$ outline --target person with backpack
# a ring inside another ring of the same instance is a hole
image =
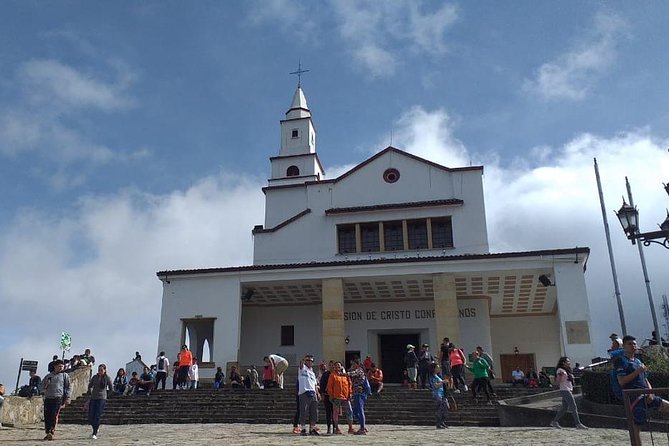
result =
[[[653,389],[647,378],[647,367],[635,356],[637,348],[636,338],[630,335],[627,335],[622,338],[624,354],[617,357],[614,361],[614,369],[611,376],[615,375],[615,380],[612,379],[613,388],[613,392],[617,399],[623,400],[623,389]],[[637,425],[641,425],[647,422],[647,408],[656,409],[662,412],[669,412],[669,402],[650,393],[648,394],[631,397],[630,403],[631,403],[634,422]]]
[[[156,359],[157,369],[155,381],[155,385],[156,391],[160,383],[162,382],[161,390],[165,390],[166,382],[170,365],[169,361],[166,357],[164,351],[161,351],[159,355]]]
[[[433,398],[436,402],[436,429],[444,429],[448,427],[446,424],[446,420],[450,406],[449,407],[448,397],[445,388],[447,383],[440,377],[440,368],[439,364],[433,364],[431,367],[430,388],[432,389],[432,394]]]
[[[573,389],[574,378],[571,367],[571,360],[567,357],[561,357],[558,362],[556,368],[556,376],[555,380],[559,388],[562,399],[562,404],[549,426],[558,429],[562,428],[559,423],[560,418],[564,415],[567,410],[571,411],[574,421],[576,429],[588,429],[580,420],[577,407],[572,393]]]

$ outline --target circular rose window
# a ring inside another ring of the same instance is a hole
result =
[[[397,169],[393,168],[388,168],[383,174],[383,179],[388,183],[394,183],[398,181],[400,177],[400,173]]]

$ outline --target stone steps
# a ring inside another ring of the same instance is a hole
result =
[[[265,423],[292,424],[295,408],[295,388],[247,391],[246,390],[225,388],[217,391],[212,389],[201,389],[190,391],[154,391],[151,395],[113,396],[109,398],[102,420],[102,424],[203,423]],[[367,401],[365,412],[368,424],[433,425],[435,405],[428,390],[414,390],[388,386],[381,396],[372,396]],[[483,404],[476,404],[469,393],[454,394],[459,410],[449,415],[449,425],[499,426],[499,422],[496,407]],[[61,413],[60,422],[74,424],[87,424],[87,415],[83,410],[85,397],[76,400]],[[528,389],[498,388],[497,392],[500,399],[520,396],[539,392]],[[325,412],[322,403],[319,409],[319,423],[325,424]]]

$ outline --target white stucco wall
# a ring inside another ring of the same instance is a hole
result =
[[[199,315],[204,318],[216,318],[214,323],[213,342],[210,346],[211,358],[217,365],[225,367],[226,362],[236,360],[239,345],[241,318],[241,305],[239,280],[237,276],[203,276],[191,278],[169,278],[170,283],[164,283],[159,339],[158,344],[158,352],[165,351],[169,359],[173,361],[180,349],[182,326],[182,319],[191,319]],[[215,369],[200,368],[200,376],[204,378],[214,377]]]
[[[467,170],[448,172],[416,159],[392,151],[384,154],[339,181],[310,184],[299,187],[266,190],[265,228],[272,228],[308,208],[312,212],[274,232],[256,234],[254,238],[254,264],[274,264],[287,262],[336,260],[342,257],[337,252],[336,224],[433,217],[451,216],[453,225],[454,249],[448,250],[448,254],[488,253],[488,244],[481,170]],[[464,200],[463,206],[421,208],[327,215],[325,209],[438,200],[455,198]],[[400,170],[400,180],[390,185],[383,180],[383,173],[389,166]],[[363,256],[375,258],[396,254],[392,253],[370,253]],[[403,252],[414,257],[415,252]]]
[[[514,347],[518,347],[520,353],[526,354],[531,353],[535,354],[536,365],[538,369],[545,366],[553,367],[562,354],[561,344],[559,333],[559,321],[557,315],[548,315],[544,316],[520,317],[492,317],[491,322],[491,330],[493,349],[491,353],[496,364],[500,364],[500,354],[514,354]]]
[[[294,365],[293,358],[301,358],[308,353],[313,354],[317,358],[322,358],[322,305],[310,305],[308,306],[244,307],[242,313],[242,331],[239,363],[245,366],[252,364],[258,366],[263,364],[263,357],[271,353],[278,354],[288,359]],[[294,325],[295,346],[281,346],[281,325]]]
[[[262,363],[262,357],[270,353],[277,353],[287,357],[300,357],[306,353],[313,353],[319,361],[322,357],[321,305],[301,306],[244,307],[242,314],[242,334],[240,356],[240,363],[245,365]],[[419,301],[346,304],[344,309],[345,315],[345,332],[350,341],[345,350],[361,351],[361,358],[369,354],[374,358],[379,358],[378,343],[378,335],[388,333],[419,333],[422,341],[430,344],[435,355],[441,340],[436,340],[433,301]],[[469,353],[479,344],[488,351],[492,351],[487,299],[465,299],[457,302],[460,312],[460,332],[463,339],[461,346]],[[280,329],[281,325],[295,325],[295,346],[280,346]]]

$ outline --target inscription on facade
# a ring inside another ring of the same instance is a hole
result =
[[[344,312],[344,321],[353,321],[364,320],[369,321],[380,320],[384,321],[389,320],[430,319],[434,319],[435,315],[435,310],[431,309],[418,309],[412,310],[404,309],[406,310],[356,311],[348,311]],[[471,307],[459,309],[459,318],[473,318],[477,317],[476,308]]]

